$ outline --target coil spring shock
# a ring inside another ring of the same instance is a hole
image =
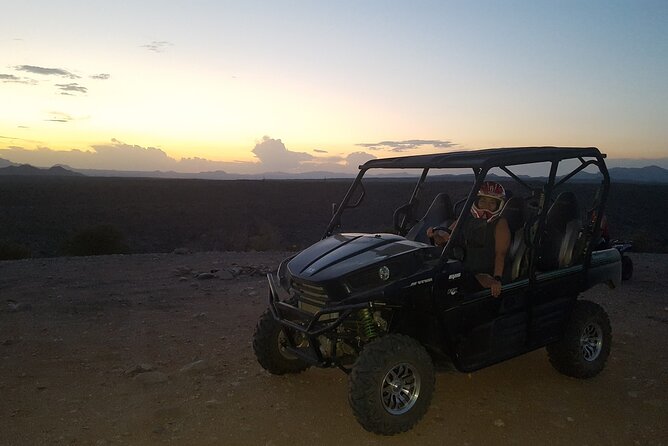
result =
[[[359,318],[361,322],[361,330],[364,336],[368,339],[372,339],[378,336],[377,326],[374,320],[370,308],[364,308],[359,311]]]

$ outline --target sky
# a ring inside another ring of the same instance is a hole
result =
[[[0,159],[42,166],[65,164],[75,168],[198,171],[223,170],[237,173],[325,171],[351,171],[368,158],[513,146],[596,146],[609,156],[610,163],[658,164],[668,168],[668,1],[421,1],[241,1],[209,0],[173,1],[24,0],[3,5],[0,34]]]

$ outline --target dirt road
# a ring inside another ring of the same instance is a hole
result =
[[[282,253],[200,253],[40,259],[0,263],[0,445],[140,445],[167,444],[190,445],[483,445],[668,445],[668,299],[662,285],[668,266],[668,255],[633,254],[636,267],[633,279],[614,291],[599,286],[584,296],[602,304],[611,316],[614,343],[607,368],[598,377],[585,381],[564,377],[551,368],[543,349],[469,375],[451,371],[438,372],[434,398],[429,412],[413,431],[393,437],[381,437],[364,431],[356,422],[347,404],[347,376],[340,371],[311,369],[297,376],[275,377],[262,370],[255,360],[250,342],[256,320],[267,304],[264,272],[276,268]]]

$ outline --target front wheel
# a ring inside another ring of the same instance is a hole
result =
[[[568,376],[579,378],[590,378],[601,372],[604,367],[610,352],[612,338],[610,321],[606,312],[600,305],[590,301],[577,301],[570,318],[566,325],[563,339],[546,347],[550,362],[556,370]]]
[[[355,362],[349,377],[349,403],[357,420],[366,430],[383,435],[392,435],[409,430],[421,419],[428,409],[433,394],[435,382],[434,367],[430,356],[421,344],[408,336],[396,334],[390,334],[373,341],[365,346]]]
[[[273,374],[278,375],[293,373],[300,373],[308,368],[309,364],[285,349],[288,344],[288,340],[284,330],[288,330],[273,318],[272,314],[267,310],[261,316],[256,327],[253,339],[253,347],[257,360],[263,368]],[[303,344],[307,343],[307,339],[298,339],[298,347]]]

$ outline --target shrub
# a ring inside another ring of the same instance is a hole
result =
[[[128,252],[128,248],[125,242],[125,238],[123,234],[119,229],[112,225],[97,225],[82,230],[77,233],[66,243],[65,252],[68,255],[81,256],[98,255],[121,254]]]
[[[14,242],[8,241],[0,241],[0,260],[14,260],[26,258],[31,258],[31,250],[23,245]]]
[[[282,248],[282,238],[277,228],[266,222],[261,222],[257,225],[257,229],[254,234],[248,236],[247,249],[255,251],[264,251],[280,249]]]

